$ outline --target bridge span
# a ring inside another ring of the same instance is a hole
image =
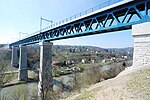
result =
[[[134,53],[133,66],[137,66],[142,65],[149,64],[150,60],[150,0],[117,0],[118,2],[111,5],[110,6],[111,2],[115,0],[111,0],[107,2],[110,5],[108,6],[100,9],[96,11],[95,12],[93,7],[91,10],[92,12],[82,16],[81,17],[82,13],[78,13],[80,14],[74,16],[75,19],[70,18],[51,25],[43,30],[41,30],[24,38],[9,45],[12,49],[12,66],[19,66],[19,69],[18,80],[28,81],[27,64],[27,54],[26,45],[35,44],[35,43],[39,43],[40,47],[40,61],[39,82],[39,93],[41,93],[41,90],[45,89],[47,87],[47,83],[52,83],[52,74],[51,69],[52,69],[51,65],[52,61],[52,47],[53,43],[51,43],[51,41],[70,38],[85,36],[90,35],[100,34],[109,32],[118,31],[124,30],[133,28],[132,29],[132,33],[134,38],[135,45],[134,46]],[[18,48],[20,51],[20,55],[18,58]],[[49,87],[52,87],[52,84],[49,84]]]
[[[27,45],[41,42],[42,41],[52,41],[62,39],[77,37],[81,36],[92,35],[109,32],[130,29],[132,25],[140,23],[149,21],[150,19],[148,14],[148,10],[150,7],[148,1],[150,0],[118,0],[121,2],[116,3],[98,10],[71,20],[64,23],[63,24],[64,20],[54,24],[53,25],[43,29],[20,40],[10,44],[10,46],[19,46],[20,44],[23,45]],[[113,1],[115,0],[111,0],[109,1]],[[112,2],[108,2],[109,4]],[[78,16],[76,15],[75,15],[76,17]],[[68,19],[67,19],[65,20],[70,20]]]

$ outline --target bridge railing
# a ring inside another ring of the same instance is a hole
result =
[[[124,1],[122,0],[109,0],[103,3],[98,5],[86,10],[76,14],[67,18],[57,22],[53,23],[49,26],[42,29],[33,33],[32,33],[25,37],[24,38],[31,36],[32,36],[41,32],[43,32],[47,30],[51,29],[60,25],[68,22],[75,19],[88,14],[90,13],[98,10],[111,5],[117,3],[121,1]]]

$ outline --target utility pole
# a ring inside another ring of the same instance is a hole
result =
[[[52,25],[53,21],[46,19],[41,17],[40,20],[40,34],[42,30],[42,21],[50,22]]]
[[[28,33],[19,32],[19,41],[20,39],[22,34],[24,34],[28,35]]]

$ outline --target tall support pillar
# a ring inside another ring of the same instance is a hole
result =
[[[20,48],[20,54],[19,63],[19,67],[18,80],[27,81],[28,79],[28,74],[27,70],[28,72],[27,65],[27,51],[26,46],[21,45],[19,46]]]
[[[12,52],[11,65],[13,67],[17,67],[18,69],[19,65],[18,62],[19,64],[18,51],[18,47],[12,47]]]
[[[150,22],[146,22],[144,23],[143,23],[135,25],[132,26],[132,34],[134,38],[134,48],[133,63],[133,67],[138,67],[138,66],[150,64]]]
[[[51,92],[52,88],[52,65],[51,67],[52,59],[52,47],[53,43],[49,42],[41,42],[39,43],[40,47],[40,66],[39,77],[38,92],[39,96],[45,97],[44,96],[44,92],[48,91],[50,90]]]

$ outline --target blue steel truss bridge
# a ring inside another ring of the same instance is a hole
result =
[[[42,41],[51,41],[63,39],[78,37],[83,36],[99,34],[110,32],[123,30],[130,29],[132,25],[150,21],[150,0],[110,0],[98,6],[97,6],[75,15],[68,18],[64,20],[52,24],[52,25],[45,28],[24,38],[9,45],[10,47],[15,46],[23,45],[27,45],[41,42]]]

